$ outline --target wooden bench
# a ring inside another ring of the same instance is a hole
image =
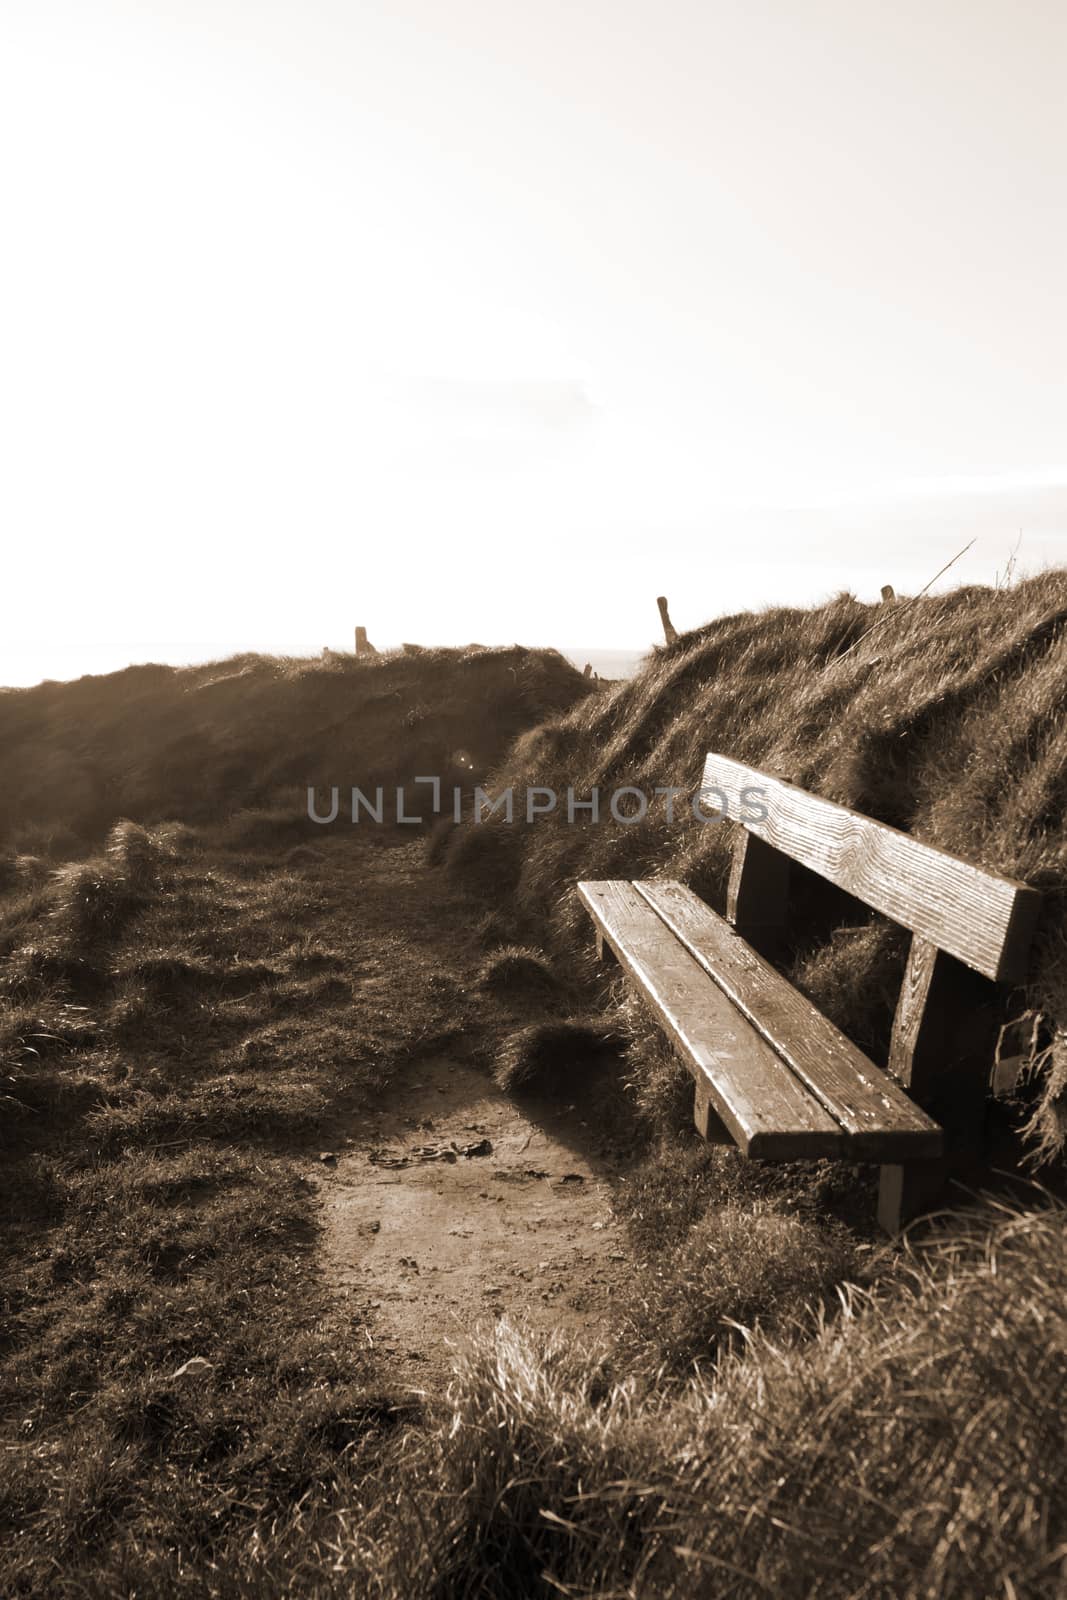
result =
[[[894,829],[725,756],[708,755],[700,795],[707,815],[723,811],[739,825],[731,869],[725,921],[678,881],[581,882],[577,889],[596,927],[598,954],[611,952],[654,1012],[696,1080],[694,1120],[701,1134],[714,1142],[733,1142],[750,1158],[776,1161],[828,1157],[881,1164],[879,1220],[890,1233],[938,1201],[950,1173],[979,1153],[998,1032],[997,985],[1023,979],[1041,896],[1023,883],[996,876]],[[906,971],[897,1007],[886,1072],[876,1066],[766,960],[784,935],[793,862],[798,863],[913,933]]]

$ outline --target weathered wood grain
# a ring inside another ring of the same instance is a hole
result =
[[[841,1125],[848,1136],[847,1153],[854,1160],[902,1161],[938,1155],[942,1144],[940,1127],[917,1107],[899,1085],[877,1067],[812,1004],[689,888],[674,881],[639,881],[633,886],[733,1004]]]
[[[578,892],[597,928],[695,1076],[710,1105],[745,1154],[756,1159],[790,1160],[843,1154],[846,1139],[843,1130],[715,984],[630,882],[579,882]]]
[[[730,758],[710,752],[705,764],[701,791],[720,791],[728,796],[730,816],[764,841],[986,976],[996,980],[1017,980],[1023,976],[1042,896],[1025,884],[990,873],[894,829]],[[766,809],[766,817],[755,815],[758,802],[741,800],[745,789],[763,791],[759,809]],[[707,807],[720,803],[711,795]]]

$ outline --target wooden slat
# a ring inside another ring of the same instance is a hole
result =
[[[812,1004],[692,891],[678,882],[644,881],[633,885],[734,1005],[842,1126],[848,1136],[847,1153],[856,1160],[898,1161],[936,1156],[941,1150],[941,1130],[886,1073],[880,1070]]]
[[[894,829],[725,756],[709,753],[705,764],[701,793],[713,790],[728,796],[730,817],[784,853],[993,980],[1016,980],[1023,977],[1041,899],[1039,892],[1017,881],[992,874]],[[745,804],[740,795],[744,789],[763,791]],[[704,803],[709,811],[722,802],[711,793]]]
[[[741,1150],[752,1158],[784,1160],[840,1155],[846,1139],[840,1127],[736,1009],[630,882],[580,882],[577,889],[596,927],[644,998],[649,1003]]]

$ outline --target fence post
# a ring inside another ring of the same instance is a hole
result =
[[[667,645],[675,643],[679,636],[671,621],[668,611],[668,602],[666,596],[659,596],[657,602]]]

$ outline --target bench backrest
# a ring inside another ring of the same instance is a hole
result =
[[[1040,892],[1020,882],[992,874],[900,831],[728,757],[708,753],[701,788],[702,804],[708,813],[722,808],[725,795],[727,815],[777,853],[803,865],[966,965],[996,981],[1022,979],[1041,902]],[[762,792],[744,800],[742,790]],[[773,876],[773,860],[766,867]]]

